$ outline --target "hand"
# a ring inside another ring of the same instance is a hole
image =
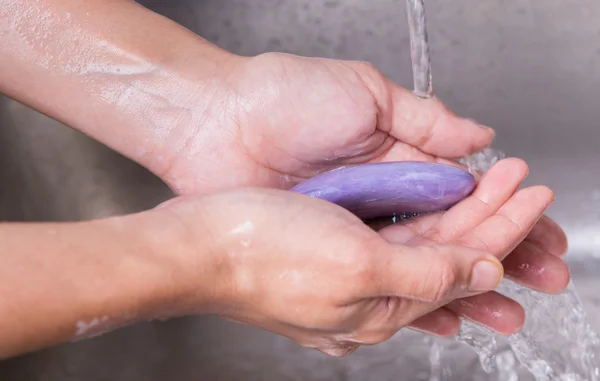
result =
[[[464,201],[429,227],[440,227],[439,234],[450,235],[448,220],[463,221],[453,233],[455,244],[438,244],[432,234],[414,234],[400,226],[391,227],[379,235],[350,213],[332,204],[300,195],[271,190],[244,190],[208,196],[195,207],[194,200],[176,199],[163,207],[176,215],[192,233],[197,225],[198,210],[209,221],[217,252],[223,253],[218,261],[221,277],[215,305],[211,310],[226,318],[265,329],[290,338],[301,344],[336,356],[348,354],[362,344],[375,344],[385,340],[405,326],[446,336],[456,333],[460,310],[438,309],[458,298],[473,297],[498,286],[502,272],[498,259],[488,253],[502,257],[512,249],[511,244],[522,240],[552,200],[552,193],[545,187],[528,188],[511,197],[514,190],[510,186],[491,196],[489,209],[474,210],[474,197]],[[522,310],[519,305],[499,297],[482,298],[485,302],[465,315],[496,330],[512,332],[522,324]],[[497,169],[486,176],[478,191],[485,193],[488,188],[507,178],[505,171]],[[491,247],[473,249],[474,242],[489,242]],[[501,313],[492,320],[486,313],[486,307]],[[483,271],[472,273],[475,263],[485,263]],[[186,288],[194,296],[195,284],[192,280]],[[477,212],[472,220],[464,219],[465,213]],[[195,304],[192,299],[187,304],[191,314]],[[198,247],[190,234],[190,247]],[[190,273],[197,273],[194,264],[190,263]],[[507,232],[499,241],[497,231]],[[530,205],[523,214],[525,203]],[[515,222],[522,228],[515,230]]]
[[[428,215],[403,224],[392,225],[381,230],[380,234],[393,244],[456,244],[493,253],[503,264],[506,277],[524,286],[546,293],[559,293],[565,289],[570,279],[568,266],[560,259],[566,249],[566,242],[561,234],[554,235],[548,234],[560,230],[552,221],[544,217],[533,226],[553,199],[552,193],[544,187],[532,187],[515,192],[527,174],[528,169],[525,163],[516,159],[508,159],[499,162],[483,177],[472,195],[447,212]],[[448,317],[456,315],[471,319],[502,333],[515,333],[524,323],[524,313],[516,302],[495,292],[490,292],[454,301],[415,322],[421,330],[435,334],[443,334],[456,331],[458,327],[457,321]]]
[[[227,136],[223,149],[202,150],[202,140],[210,133],[188,134],[190,140],[183,146],[197,148],[180,152],[164,177],[179,193],[202,192],[208,188],[213,190],[241,185],[255,185],[286,188],[308,177],[340,165],[389,160],[414,160],[447,162],[447,158],[463,156],[487,146],[494,136],[493,131],[453,115],[436,100],[421,100],[389,81],[373,68],[363,63],[303,58],[278,54],[267,54],[243,61],[230,70],[233,95],[221,97],[218,103],[225,112],[218,115],[217,119],[230,127],[218,136]],[[541,276],[534,271],[523,271],[538,257],[541,265],[566,253],[566,238],[563,231],[547,217],[542,217],[525,240],[517,248],[514,254],[504,259],[508,275],[519,280],[522,284],[546,292],[560,292],[566,285],[568,271],[561,260],[561,270]],[[495,181],[499,190],[510,193],[513,189],[502,179],[507,176],[512,182],[520,183],[527,172],[526,165],[513,163],[516,177],[505,174]],[[519,329],[523,320],[523,312],[517,308],[511,323],[492,327],[501,332],[509,333]],[[472,226],[486,216],[468,215],[465,226]],[[495,300],[506,305],[507,301],[493,294],[482,300]],[[524,209],[535,215],[536,210],[524,205]],[[435,217],[430,216],[421,220],[431,223]],[[490,322],[492,316],[488,313],[483,319]],[[516,246],[522,238],[506,245]],[[441,334],[454,330],[446,326]],[[483,308],[476,308],[481,316]]]
[[[490,144],[494,136],[492,130],[452,114],[436,99],[422,100],[390,81],[370,65],[357,62],[305,58],[281,54],[267,54],[248,59],[239,59],[228,66],[230,92],[216,92],[213,104],[224,110],[205,123],[207,130],[194,134],[195,124],[183,125],[181,134],[189,139],[182,150],[175,152],[169,170],[162,177],[180,194],[198,193],[243,185],[272,187],[286,189],[308,177],[344,164],[354,164],[377,161],[392,161],[411,160],[448,162],[448,158],[460,157],[477,151]],[[566,253],[567,241],[562,228],[543,216],[514,256],[506,258],[509,273],[522,272],[519,276],[525,286],[536,283],[527,277],[535,277],[535,273],[518,270],[522,256],[537,256],[546,253],[561,257]],[[560,291],[563,283],[548,276],[540,290]],[[210,128],[221,128],[220,132],[210,132]],[[212,146],[206,149],[208,141]]]
[[[203,105],[210,104],[192,115],[202,115],[202,120],[191,120],[171,132],[180,137],[165,140],[178,143],[177,147],[165,146],[170,169],[159,174],[179,194],[195,194],[242,186],[256,186],[286,189],[307,178],[342,165],[372,162],[413,160],[447,162],[446,158],[458,158],[478,151],[489,145],[494,137],[493,130],[454,115],[436,99],[422,100],[390,81],[369,64],[358,62],[306,58],[282,54],[269,53],[250,58],[229,59],[224,82],[229,84],[210,91],[213,96],[209,102],[204,97],[196,103]]]
[[[493,289],[500,283],[502,268],[498,260],[484,251],[449,245],[428,245],[412,246],[390,244],[356,217],[338,206],[302,195],[272,190],[240,190],[197,199],[175,199],[160,208],[174,214],[192,234],[186,240],[191,248],[201,247],[202,242],[194,243],[196,227],[208,225],[197,220],[199,214],[210,223],[215,250],[220,253],[217,260],[220,276],[213,307],[201,309],[212,311],[225,318],[264,329],[290,338],[301,344],[335,356],[347,355],[361,344],[376,344],[389,338],[398,330],[421,316],[458,297],[473,295]],[[187,301],[188,313],[195,313],[197,285],[204,281],[196,276],[186,288],[195,297]],[[207,268],[198,268],[190,261],[189,274],[202,274]],[[472,275],[475,263],[484,263],[484,274]],[[476,278],[480,283],[471,283]]]

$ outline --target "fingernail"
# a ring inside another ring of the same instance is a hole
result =
[[[503,276],[503,269],[501,265],[494,261],[488,259],[484,259],[476,263],[472,271],[470,284],[468,288],[468,292],[482,292],[494,290],[499,286]]]
[[[495,135],[496,133],[495,129],[494,129],[491,127],[477,123],[476,121],[472,121],[475,123],[481,128]]]
[[[481,125],[479,125],[480,127],[489,132],[495,136],[496,134],[496,133],[495,129],[492,128],[487,126]]]

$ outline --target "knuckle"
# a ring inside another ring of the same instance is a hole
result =
[[[434,226],[429,229],[426,235],[426,238],[430,241],[440,244],[446,243],[447,241],[446,237],[443,235],[439,228]]]
[[[366,61],[356,61],[357,66],[358,66],[366,72],[375,73],[379,73],[379,71],[373,63]]]
[[[448,260],[433,264],[429,272],[428,279],[425,280],[425,285],[426,289],[424,293],[431,303],[432,302],[437,303],[446,301],[452,296],[458,277],[455,268]]]
[[[258,54],[251,58],[254,62],[261,63],[265,63],[272,64],[274,60],[275,61],[281,58],[283,58],[283,54],[276,52],[263,52],[265,53]]]
[[[452,296],[454,289],[457,277],[455,272],[450,266],[446,266],[437,272],[437,281],[434,281],[433,298],[433,302],[442,302],[448,299]]]
[[[396,331],[388,329],[378,329],[380,330],[370,331],[364,332],[358,335],[358,341],[363,344],[368,345],[375,345],[380,344],[389,340],[395,335]]]
[[[480,249],[492,253],[496,252],[493,248],[493,242],[497,242],[499,237],[501,241],[510,242],[508,234],[504,233],[503,235],[497,234],[497,237],[494,237],[495,241],[490,241],[489,237],[483,237],[479,234],[477,232],[473,232],[467,239],[459,239],[456,243],[463,246],[468,247],[472,247],[476,249]]]
[[[416,143],[417,147],[421,147],[426,148],[432,141],[437,134],[438,129],[442,126],[445,120],[446,114],[437,110],[423,110],[419,118],[421,120],[421,124],[423,124],[423,133],[420,137]]]
[[[354,61],[351,66],[354,70],[361,78],[365,85],[373,91],[377,93],[381,92],[386,86],[385,85],[386,81],[384,76],[376,66],[370,62],[362,61]]]
[[[334,345],[322,348],[318,348],[319,351],[325,354],[330,356],[339,358],[348,356],[354,352],[359,348],[360,344],[348,343],[342,343],[340,344]]]
[[[351,259],[348,268],[356,285],[361,288],[365,288],[372,287],[377,280],[377,272],[375,260],[372,254],[373,250],[373,246],[366,240],[364,240],[355,247],[351,254]]]

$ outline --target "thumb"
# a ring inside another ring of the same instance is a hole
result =
[[[447,109],[437,98],[427,99],[421,99],[408,90],[397,85],[388,80],[388,88],[391,97],[389,123],[390,134],[397,139],[413,146],[428,154],[448,158],[454,158],[466,156],[488,147],[491,143],[496,133],[490,128],[482,126],[471,120],[459,117]]]
[[[378,118],[378,129],[387,132],[396,139],[417,148],[427,154],[444,158],[457,158],[467,156],[488,147],[492,142],[496,132],[490,128],[482,126],[471,120],[459,117],[447,109],[437,98],[427,99],[421,99],[408,90],[399,86],[387,78],[371,65],[360,64],[353,66],[375,98],[380,112]]]
[[[413,247],[403,246],[391,253],[387,251],[387,260],[376,261],[381,265],[378,270],[379,278],[379,295],[370,296],[390,296],[437,304],[444,304],[454,299],[479,294],[496,289],[503,277],[503,267],[497,258],[484,252],[461,246],[438,245],[440,246],[423,246]]]

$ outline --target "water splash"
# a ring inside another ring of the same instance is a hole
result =
[[[444,352],[444,347],[442,343],[436,340],[431,337],[429,337],[430,352],[429,356],[430,366],[430,374],[429,381],[447,381],[446,375],[449,375],[447,370],[443,365],[441,360]]]
[[[520,332],[507,338],[511,347],[520,363],[532,373],[538,381],[595,381],[600,380],[600,368],[596,357],[600,352],[600,338],[588,323],[585,310],[572,283],[568,287],[566,291],[559,295],[552,295],[542,294],[508,282],[501,290],[502,293],[518,301],[525,308],[528,318],[524,327]]]
[[[496,354],[495,360],[495,364],[498,371],[498,381],[518,381],[518,375],[516,371],[518,364],[513,352],[509,350]]]
[[[588,324],[585,310],[572,282],[565,291],[558,295],[547,295],[520,286],[505,279],[498,290],[502,294],[520,303],[525,309],[527,318],[524,327],[516,334],[506,337],[502,336],[469,321],[463,321],[456,340],[469,345],[477,352],[482,366],[485,372],[498,374],[498,380],[507,381],[519,381],[518,368],[523,366],[538,381],[600,381],[600,362],[597,358],[600,354],[600,337]],[[473,173],[480,175],[486,172],[492,165],[506,156],[500,151],[491,148],[459,161]],[[432,347],[431,351],[439,357],[440,347]]]
[[[459,159],[458,162],[468,168],[471,173],[476,176],[481,176],[486,172],[497,162],[505,158],[506,158],[506,154],[498,149],[492,148],[487,148],[482,151],[467,157]]]

